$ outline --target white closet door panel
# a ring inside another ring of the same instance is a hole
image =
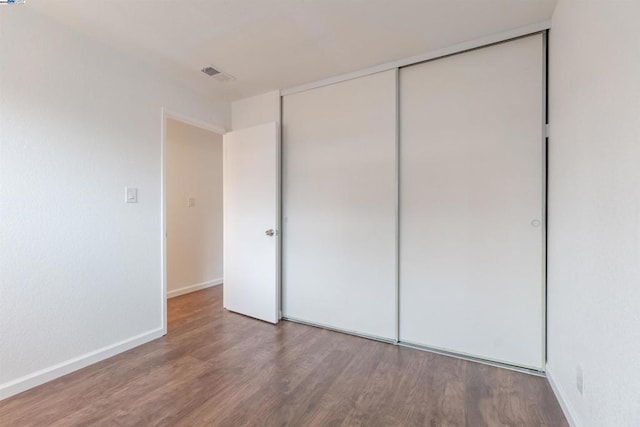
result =
[[[283,97],[283,201],[284,216],[283,313],[286,317],[375,337],[395,339],[396,321],[395,276],[395,178],[396,71],[389,71]]]
[[[535,369],[543,369],[543,224],[534,222],[543,220],[543,37],[537,35],[401,69],[400,76],[400,337],[403,341]]]

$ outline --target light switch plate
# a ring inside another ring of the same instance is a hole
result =
[[[137,188],[130,187],[126,187],[125,190],[125,202],[128,203],[137,203],[138,201],[137,192]]]

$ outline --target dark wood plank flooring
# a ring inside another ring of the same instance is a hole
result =
[[[545,379],[463,360],[382,343],[289,322],[275,326],[222,310],[222,286],[175,298],[169,301],[169,331],[167,336],[8,399],[0,403],[0,426],[361,426],[567,426],[562,412]]]

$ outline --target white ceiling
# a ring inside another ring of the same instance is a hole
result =
[[[550,19],[556,0],[162,0],[29,0],[28,6],[110,45],[140,58],[198,90],[234,99],[298,85],[427,52],[459,43]],[[201,73],[200,69],[210,64],[235,77],[233,82],[221,83]]]

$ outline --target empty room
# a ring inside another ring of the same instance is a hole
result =
[[[0,426],[507,426],[640,427],[640,0],[0,0]]]

